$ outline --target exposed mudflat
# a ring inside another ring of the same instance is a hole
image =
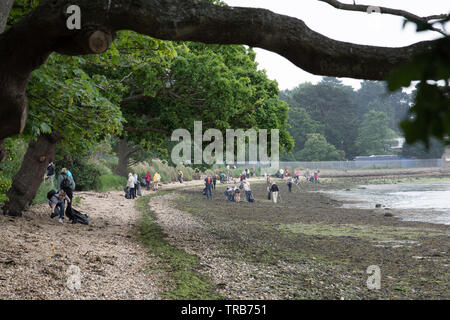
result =
[[[224,186],[219,186],[212,201],[207,201],[200,189],[179,191],[175,194],[153,199],[153,207],[158,213],[158,221],[163,227],[169,241],[174,245],[200,257],[204,267],[201,272],[209,275],[222,295],[232,299],[450,299],[449,280],[449,268],[450,226],[402,221],[394,216],[385,216],[385,210],[343,209],[340,202],[332,200],[325,195],[314,191],[354,186],[360,182],[356,180],[338,179],[326,180],[319,184],[303,183],[299,190],[296,186],[290,194],[284,182],[280,182],[281,200],[277,205],[267,200],[266,184],[251,184],[256,199],[255,203],[239,203],[227,202],[223,193]],[[381,290],[369,290],[366,283],[368,279],[367,268],[372,265],[380,266],[381,273]]]

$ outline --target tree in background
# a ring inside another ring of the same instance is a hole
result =
[[[289,108],[289,119],[288,123],[290,127],[289,132],[293,138],[295,142],[294,148],[292,152],[288,154],[286,153],[283,154],[283,160],[294,161],[296,160],[296,154],[304,148],[309,134],[318,133],[324,135],[325,130],[324,125],[319,122],[312,119],[304,108]]]
[[[304,148],[300,151],[296,153],[296,159],[302,161],[336,161],[344,159],[343,151],[336,149],[332,144],[328,143],[325,137],[320,134],[315,133],[313,134],[309,134],[305,143]]]
[[[288,105],[278,98],[279,89],[276,82],[268,79],[264,71],[257,70],[254,51],[243,46],[230,46],[183,43],[176,48],[176,55],[167,61],[166,67],[155,72],[158,77],[153,83],[156,88],[153,92],[143,93],[138,88],[132,87],[134,94],[124,99],[122,103],[123,114],[127,122],[118,146],[119,162],[117,173],[123,175],[127,173],[127,167],[134,153],[144,150],[149,150],[158,143],[160,153],[167,155],[171,145],[166,143],[174,129],[183,128],[193,133],[194,120],[202,120],[203,131],[211,128],[220,129],[224,134],[226,129],[235,128],[250,129],[279,129],[281,148],[287,150],[292,149],[293,141],[286,128],[288,117]],[[122,83],[128,85],[128,80]]]
[[[395,132],[389,128],[389,119],[385,112],[372,110],[365,115],[364,119],[359,128],[359,133],[356,144],[360,155],[376,155],[391,154],[392,152],[391,148],[393,144],[392,139],[396,137]]]
[[[352,98],[353,90],[351,87],[345,86],[337,79],[329,78],[324,78],[321,82],[315,85],[307,83],[301,85],[289,92],[284,93],[290,97],[290,102],[291,114],[294,114],[298,109],[303,108],[314,122],[309,127],[317,132],[321,132],[319,124],[322,126],[324,135],[327,141],[336,147],[336,149],[344,151],[345,158],[351,158],[356,155],[355,145],[355,140],[357,136],[358,121],[357,116],[357,107]],[[294,122],[291,122],[291,133],[295,132],[296,128],[302,131],[302,128]],[[300,147],[303,142],[300,140]]]

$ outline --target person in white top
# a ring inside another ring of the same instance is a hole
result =
[[[251,191],[250,184],[248,181],[244,180],[243,181],[243,185],[246,196],[246,202],[250,202]]]
[[[128,177],[127,185],[128,191],[128,198],[133,199],[135,198],[134,191],[135,184],[135,180],[131,172],[130,174],[129,172]]]

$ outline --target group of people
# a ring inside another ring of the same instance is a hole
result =
[[[161,175],[157,172],[152,176],[148,170],[146,174],[140,181],[137,173],[129,173],[128,176],[127,186],[125,188],[125,197],[128,199],[134,199],[138,196],[142,196],[141,185],[149,191],[152,184],[155,191],[158,187],[161,180]]]
[[[248,202],[254,202],[254,198],[251,190],[250,183],[246,180],[241,181],[239,188],[237,185],[232,186],[228,186],[224,192],[225,196],[226,196],[228,201],[236,202],[240,202],[240,196],[242,189],[245,193],[245,201]]]
[[[51,209],[51,213],[50,218],[52,219],[55,217],[59,216],[59,222],[63,223],[65,212],[70,218],[71,214],[71,206],[73,197],[73,193],[75,189],[76,185],[72,174],[67,168],[63,168],[58,178],[57,183],[57,190],[51,190],[47,195],[49,201],[49,205]],[[52,182],[55,175],[55,169],[52,161],[47,168],[47,178],[50,177]],[[65,208],[65,204],[67,200],[67,211]],[[54,174],[49,176],[49,171]]]
[[[240,177],[240,181],[242,181],[249,178],[254,176],[255,174],[256,176],[256,169],[254,168],[250,169],[246,168],[241,174]]]
[[[245,193],[245,202],[253,202],[254,200],[253,196],[251,192],[250,183],[245,179],[240,182],[239,188],[237,185],[232,186],[228,186],[224,192],[225,196],[226,196],[228,201],[240,202],[240,195],[243,190]],[[205,183],[205,188],[203,189],[203,193],[207,198],[208,200],[212,200],[213,190],[216,190],[217,175],[213,174],[214,175],[209,175],[204,179]]]

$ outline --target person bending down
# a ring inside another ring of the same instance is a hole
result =
[[[70,205],[70,199],[65,192],[66,191],[60,190],[60,192],[53,195],[50,200],[49,203],[50,208],[51,206],[52,212],[50,218],[53,219],[54,217],[59,215],[59,223],[63,223],[65,208],[65,201],[66,199]]]

